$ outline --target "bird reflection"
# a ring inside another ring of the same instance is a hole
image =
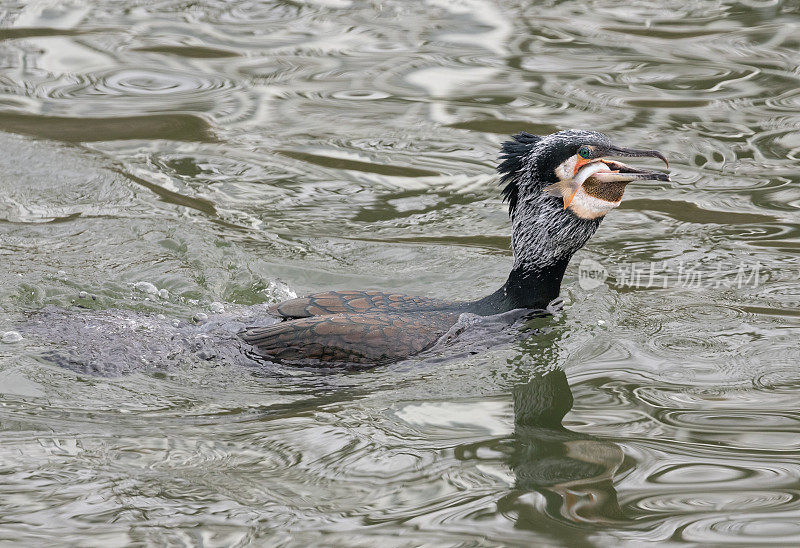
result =
[[[575,523],[618,523],[623,517],[613,484],[613,477],[623,460],[624,454],[617,444],[586,434],[569,430],[562,425],[563,418],[573,405],[573,398],[564,370],[553,370],[537,376],[525,384],[516,385],[513,389],[515,428],[506,450],[507,462],[516,476],[515,490],[499,502],[500,512],[517,514],[517,528],[539,529],[543,526],[539,504],[532,502],[527,493],[537,492],[543,495],[545,501],[543,510],[551,517]]]

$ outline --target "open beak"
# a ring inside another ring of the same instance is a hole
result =
[[[601,149],[595,148],[595,158],[581,168],[581,172],[585,169],[592,172],[588,176],[600,182],[628,182],[636,180],[647,180],[670,181],[669,174],[660,171],[641,169],[610,159],[622,157],[651,157],[660,159],[668,166],[667,159],[660,152],[653,150],[634,149],[609,146]]]
[[[626,184],[635,180],[649,180],[670,181],[669,174],[660,171],[641,169],[610,159],[614,157],[651,157],[660,159],[668,166],[667,160],[660,152],[653,150],[632,149],[613,146],[602,147],[597,145],[593,149],[593,159],[584,159],[579,157],[574,167],[574,174],[572,178],[567,180],[562,180],[543,189],[546,194],[563,198],[564,209],[568,208],[582,186],[588,181],[603,183],[617,183],[608,186],[615,190],[619,197],[608,201],[616,202],[620,200]]]

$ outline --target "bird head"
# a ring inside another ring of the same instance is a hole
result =
[[[651,157],[659,159],[668,165],[665,157],[659,151],[617,147],[605,135],[596,131],[566,130],[541,137],[522,132],[503,144],[501,158],[502,162],[498,168],[504,185],[503,196],[509,203],[509,212],[514,218],[518,205],[524,202],[540,202],[544,205],[557,203],[565,215],[571,214],[585,220],[599,220],[620,204],[626,185],[635,180],[650,180],[669,181],[669,176],[663,172],[637,168],[618,161],[617,158],[638,157]]]

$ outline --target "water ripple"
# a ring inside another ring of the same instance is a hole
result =
[[[229,93],[238,87],[232,82],[220,77],[202,74],[182,73],[172,70],[130,68],[104,72],[90,73],[83,76],[79,82],[50,87],[47,94],[54,99],[74,101],[97,101],[102,98],[108,100],[109,97],[123,97],[128,99],[165,97],[172,100],[211,97],[215,93]]]
[[[650,512],[681,513],[688,512],[695,513],[711,511],[721,512],[728,511],[735,511],[740,512],[750,510],[764,511],[775,507],[779,507],[798,502],[799,497],[797,492],[751,491],[738,493],[734,492],[676,494],[665,494],[647,497],[636,501],[636,505],[643,510]]]

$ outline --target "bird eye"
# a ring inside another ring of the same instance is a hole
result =
[[[591,149],[587,146],[582,146],[578,151],[578,155],[582,158],[587,159],[591,156]]]

